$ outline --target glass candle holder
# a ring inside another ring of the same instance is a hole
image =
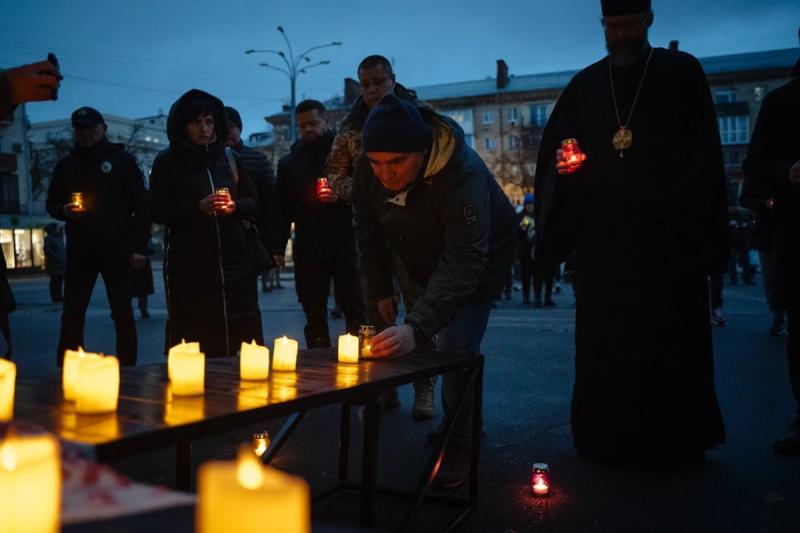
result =
[[[367,325],[361,325],[359,329],[359,341],[360,357],[372,357],[372,344],[374,336],[377,334],[377,329],[375,326]]]
[[[534,463],[531,468],[531,488],[534,495],[539,496],[547,496],[550,492],[550,483],[549,466],[544,463]]]

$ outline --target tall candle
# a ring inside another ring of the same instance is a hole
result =
[[[74,386],[76,407],[77,414],[93,414],[108,413],[116,411],[118,402],[120,378],[119,365],[118,359],[113,356],[95,358],[84,358],[78,362]]]
[[[358,363],[359,351],[359,341],[358,337],[348,334],[346,334],[338,337],[338,361],[342,363]]]
[[[0,530],[11,532],[42,533],[55,533],[60,531],[61,487],[61,466],[59,445],[57,439],[50,434],[34,435],[15,435],[11,430],[0,444]]]
[[[62,387],[64,400],[69,401],[75,401],[75,386],[77,378],[77,370],[79,362],[85,359],[100,359],[101,355],[89,352],[84,352],[80,346],[76,351],[66,349],[63,364]]]
[[[296,367],[298,344],[297,340],[289,339],[285,335],[284,337],[275,339],[273,355],[273,370],[278,371],[294,371]]]
[[[244,380],[267,380],[269,373],[269,349],[259,345],[254,340],[250,343],[241,342],[240,357],[240,377]]]
[[[13,418],[16,372],[16,365],[12,362],[0,358],[0,422],[7,422]]]
[[[196,513],[196,524],[198,533],[260,533],[267,531],[278,533],[307,533],[311,531],[309,487],[303,479],[263,465],[247,444],[240,448],[236,461],[209,461],[198,467],[198,501]]]

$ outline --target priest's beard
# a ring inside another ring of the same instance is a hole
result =
[[[640,35],[635,37],[622,37],[611,39],[606,35],[606,46],[613,63],[617,65],[626,66],[633,64],[643,55],[647,48],[648,44],[648,34],[645,32]]]

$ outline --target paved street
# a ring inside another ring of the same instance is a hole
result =
[[[793,406],[786,373],[785,337],[769,337],[765,332],[770,322],[760,285],[725,288],[727,327],[714,330],[717,388],[728,433],[727,444],[709,453],[706,465],[674,471],[658,472],[595,465],[577,457],[571,444],[569,409],[573,370],[574,302],[569,286],[556,298],[558,308],[535,310],[521,305],[519,292],[493,312],[483,349],[486,356],[485,423],[488,434],[483,438],[480,507],[467,521],[462,531],[697,532],[726,531],[800,532],[800,457],[778,457],[771,451],[772,441],[788,425]],[[11,316],[16,358],[22,378],[54,372],[60,309],[49,303],[46,277],[11,280],[20,309]],[[411,387],[401,390],[403,406],[381,418],[381,482],[412,488],[428,454],[423,437],[436,423],[410,421]],[[275,464],[304,476],[316,488],[336,478],[337,410],[327,409],[309,414]],[[285,289],[260,295],[266,339],[286,334],[301,340],[304,321],[290,280]],[[156,271],[157,293],[151,300],[152,319],[138,321],[140,363],[162,362],[165,312],[163,287]],[[88,315],[86,345],[92,351],[114,352],[114,335],[102,285],[99,281]],[[123,461],[116,466],[130,476],[147,482],[171,483],[173,452],[168,450]],[[248,432],[242,431],[201,442],[195,448],[195,461],[232,456],[238,443],[248,439]],[[529,464],[542,461],[551,465],[554,494],[545,500],[530,496]],[[317,510],[317,516],[334,524],[355,523],[356,498],[344,496]],[[449,512],[425,508],[418,530],[438,531]],[[404,507],[387,502],[381,503],[380,529],[390,530]],[[332,328],[338,336],[344,321],[336,320]],[[675,383],[675,394],[680,394],[681,384]],[[352,431],[361,429],[357,420]]]

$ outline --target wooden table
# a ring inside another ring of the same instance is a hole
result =
[[[341,404],[339,483],[315,497],[316,502],[341,490],[358,490],[361,494],[361,526],[374,527],[376,494],[402,495],[411,498],[401,529],[408,530],[424,501],[456,505],[465,508],[452,525],[459,523],[476,505],[478,485],[477,471],[481,422],[483,359],[482,355],[424,351],[417,351],[401,358],[363,361],[356,365],[338,363],[335,348],[300,352],[297,372],[271,372],[267,382],[241,382],[238,373],[238,358],[209,359],[207,363],[205,394],[194,398],[171,397],[168,385],[166,363],[121,369],[120,399],[117,414],[97,416],[75,415],[73,403],[63,403],[60,376],[21,380],[16,384],[15,417],[35,423],[67,440],[88,446],[98,461],[107,462],[170,446],[176,447],[176,487],[191,491],[191,444],[193,440],[276,418],[289,417],[263,457],[265,462],[271,462],[308,410],[335,404]],[[414,493],[377,488],[378,398],[381,391],[453,371],[465,371],[470,375],[454,410],[459,411],[471,387],[477,407],[473,412],[472,467],[468,497],[426,496],[438,469],[452,430],[453,415],[448,417],[444,429],[445,439],[433,452]],[[363,450],[361,483],[348,480],[351,406],[363,406]]]

